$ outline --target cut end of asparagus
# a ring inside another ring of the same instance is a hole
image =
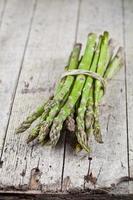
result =
[[[99,40],[101,41],[103,37],[103,35],[100,35],[98,39]]]
[[[109,32],[108,31],[104,31],[103,35],[108,38],[109,36]]]
[[[82,48],[82,44],[81,43],[77,43],[74,45],[74,49],[75,48],[81,49]]]
[[[89,33],[88,36],[88,38],[92,38],[96,39],[97,36],[96,33]]]

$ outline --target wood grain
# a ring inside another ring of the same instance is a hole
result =
[[[123,2],[123,14],[124,22],[123,26],[124,30],[125,50],[126,66],[125,73],[126,71],[126,88],[127,100],[126,98],[127,104],[127,115],[128,129],[129,147],[129,170],[130,176],[133,176],[133,85],[133,81],[132,77],[133,73],[133,41],[132,37],[133,33],[133,29],[131,25],[133,16],[133,1],[129,0]]]
[[[124,69],[122,69],[120,73],[109,83],[106,94],[102,102],[101,107],[101,113],[100,118],[103,136],[104,144],[96,144],[92,136],[91,143],[92,152],[89,156],[92,157],[92,161],[91,168],[89,173],[92,173],[93,179],[97,179],[96,185],[92,182],[86,183],[84,186],[84,176],[87,175],[88,168],[88,155],[84,156],[84,152],[79,155],[74,155],[70,146],[66,146],[65,166],[64,173],[64,191],[74,187],[78,187],[82,188],[87,187],[91,188],[100,187],[110,187],[116,183],[120,177],[128,175],[127,156],[127,142],[126,121],[125,92]],[[84,0],[81,3],[79,21],[78,36],[77,34],[78,41],[84,41],[88,32],[96,32],[101,33],[105,30],[109,31],[111,36],[118,41],[120,45],[123,45],[122,13],[122,5],[120,0],[116,1],[110,1],[102,0],[102,7],[100,1]],[[69,180],[67,185],[65,182],[67,177]]]
[[[6,0],[0,0],[0,26],[1,26],[3,19],[4,14],[6,5]]]
[[[133,9],[133,4],[132,0],[119,0],[115,1],[107,0],[77,0],[73,1],[63,0],[31,0],[25,0],[21,1],[17,0],[0,0],[0,100],[0,151],[1,155],[0,170],[0,189],[19,191],[32,191],[41,193],[50,191],[54,192],[58,191],[62,188],[63,192],[69,190],[70,193],[76,191],[77,196],[69,194],[62,196],[57,195],[43,196],[21,196],[13,198],[28,199],[40,198],[51,199],[79,199],[86,199],[89,197],[93,199],[112,199],[114,196],[99,195],[92,195],[86,192],[78,193],[84,188],[94,188],[111,187],[113,193],[118,195],[120,193],[132,193],[133,189],[133,185],[131,181],[128,183],[127,179],[129,174],[133,177],[133,143],[132,145],[133,115],[132,104],[133,100],[132,75],[133,71],[132,64],[133,50],[132,39],[133,31],[132,27]],[[92,172],[93,178],[97,178],[96,184],[88,183],[84,184],[84,176],[87,175],[88,167],[88,155],[82,152],[76,155],[68,143],[63,146],[63,144],[54,149],[39,146],[35,142],[29,145],[25,143],[29,131],[19,135],[14,134],[14,130],[18,125],[27,115],[52,94],[56,83],[66,64],[75,40],[84,44],[88,33],[93,32],[101,33],[105,30],[109,31],[111,36],[115,39],[115,43],[119,45],[125,46],[126,67],[121,70],[108,85],[106,94],[101,104],[101,121],[104,145],[96,144],[92,136],[90,145],[93,151],[89,156],[92,157],[90,172]],[[115,196],[118,199],[131,199],[127,196]],[[119,184],[121,177],[125,177],[123,185]],[[5,195],[5,198],[10,199],[13,197]],[[4,196],[0,195],[0,199],[4,199]]]
[[[28,114],[39,104],[49,97],[53,90],[58,78],[63,70],[66,64],[74,42],[78,7],[78,1],[74,1],[69,4],[68,0],[60,1],[47,1],[39,0],[37,4],[29,41],[24,60],[14,103],[13,107],[8,131],[4,148],[4,152],[2,157],[3,165],[0,171],[0,178],[1,186],[7,186],[11,185],[20,189],[29,188],[34,190],[41,189],[45,191],[51,190],[55,191],[61,189],[62,162],[63,160],[63,146],[52,151],[50,147],[42,147],[39,145],[32,144],[28,146],[26,142],[28,131],[23,134],[17,135],[13,132],[23,118]],[[59,12],[63,9],[63,13]]]
[[[6,134],[8,127],[13,101],[16,89],[17,82],[22,63],[25,46],[31,20],[33,8],[34,0],[32,1],[28,0],[28,1],[24,0],[24,1],[13,0],[8,2],[6,5],[5,11],[3,15],[0,30],[0,120],[0,128],[1,126],[0,135],[0,154],[2,154],[3,146]]]

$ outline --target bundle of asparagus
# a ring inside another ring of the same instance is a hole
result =
[[[69,60],[68,66],[65,69],[66,71],[57,85],[54,95],[51,97],[34,112],[24,120],[16,130],[16,133],[20,133],[26,131],[37,118],[41,118],[39,122],[31,131],[28,137],[27,144],[36,138],[38,138],[39,143],[44,144],[48,143],[54,146],[58,143],[63,128],[67,129],[75,134],[76,142],[75,147],[77,151],[84,149],[85,151],[90,152],[89,141],[90,134],[93,134],[95,139],[98,143],[102,143],[102,138],[100,125],[99,120],[99,105],[105,91],[105,82],[111,79],[114,74],[118,71],[123,64],[122,53],[123,55],[122,48],[118,48],[117,52],[114,55],[114,47],[112,44],[112,39],[109,39],[109,32],[105,32],[97,38],[96,34],[92,33],[88,34],[87,43],[83,55],[80,59],[81,44],[75,44]]]

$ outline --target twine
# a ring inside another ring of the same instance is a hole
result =
[[[103,90],[105,94],[106,84],[106,83],[104,79],[104,78],[97,73],[87,70],[79,69],[75,69],[73,70],[68,70],[62,74],[61,79],[62,79],[67,76],[72,75],[82,75],[80,74],[85,75],[86,75],[98,80],[99,81],[100,81],[103,87]]]

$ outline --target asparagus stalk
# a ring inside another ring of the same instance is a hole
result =
[[[120,69],[123,65],[124,62],[123,57],[123,48],[121,47],[120,46],[116,54],[109,64],[109,66],[108,66],[106,71],[105,72],[104,78],[107,82],[108,81],[111,79],[112,79],[112,78]]]
[[[86,132],[89,139],[89,135],[93,132],[93,126],[95,118],[94,115],[94,87],[92,87],[90,92],[89,99],[87,105],[88,103],[86,110],[85,118],[85,122]],[[106,59],[107,61],[106,66],[108,66],[111,60],[113,55],[114,45],[113,41],[111,38],[109,41],[109,47],[107,53],[107,59]],[[102,92],[104,91],[102,90],[101,90]]]
[[[87,136],[87,140],[89,141],[89,137],[90,135],[93,131],[94,115],[93,109],[94,101],[93,93],[94,89],[93,84],[92,86],[89,93],[89,98],[87,104],[87,106],[85,114],[85,119],[84,117],[85,123],[84,121],[85,125],[85,131]],[[78,153],[83,149],[81,145],[77,142],[75,145],[75,152]]]
[[[77,124],[77,128],[76,133],[77,139],[79,143],[84,149],[85,146],[85,150],[89,151],[89,149],[87,150],[86,148],[87,144],[85,144],[85,141],[87,141],[87,136],[85,132],[85,125],[84,121],[86,106],[87,106],[87,102],[89,98],[89,92],[92,86],[93,78],[88,76],[85,83],[82,93],[82,95],[79,108],[78,107],[78,112],[76,120]],[[90,70],[90,71],[95,72],[96,70],[99,57],[100,53],[100,48],[103,48],[103,44],[104,45],[107,43],[104,41],[109,39],[106,37],[102,39],[102,35],[101,37],[100,35],[98,45],[96,50],[94,56]]]
[[[117,52],[116,54],[109,64],[107,70],[106,70],[104,75],[104,79],[107,81],[111,79],[116,72],[117,74],[117,72],[123,64],[123,58],[122,60],[123,51],[122,47],[120,47]],[[97,98],[95,104],[95,114],[94,131],[94,135],[97,142],[101,142],[102,140],[101,132],[100,128],[99,117],[99,102],[100,102],[103,95],[103,91],[101,88],[98,92],[97,90]]]
[[[25,131],[29,128],[30,128],[31,124],[38,118],[42,115],[44,111],[44,107],[49,104],[49,103],[53,98],[53,96],[51,96],[48,101],[45,102],[40,106],[32,113],[23,121],[15,131],[15,133],[21,133]],[[63,79],[58,83],[56,88],[55,90],[55,94],[59,92],[61,89],[64,83],[65,79],[65,78]],[[71,56],[69,58],[68,64],[65,68],[65,70],[67,70],[69,65]],[[71,54],[72,56],[72,53]]]
[[[49,127],[50,129],[49,125],[45,130],[45,134],[43,136],[42,141],[39,135],[39,133],[41,129],[44,125],[44,123],[47,117],[49,120],[49,116],[44,112],[41,117],[41,119],[39,123],[32,129],[28,137],[27,142],[28,143],[35,139],[35,138],[39,136],[39,138],[38,138],[40,143],[43,145],[44,141],[46,138],[49,132]],[[56,112],[57,110],[58,109],[60,110],[62,106],[63,106],[65,102],[68,97],[69,94],[67,94],[65,98],[63,100],[59,106],[60,107],[55,106]],[[55,110],[54,111],[55,113]]]
[[[84,75],[78,75],[76,78],[75,82],[70,95],[66,103],[61,110],[55,119],[54,119],[52,127],[50,133],[50,137],[52,145],[53,146],[55,146],[58,141],[58,140],[60,136],[60,132],[62,128],[63,124],[63,123],[69,115],[70,115],[71,111],[75,105],[81,94],[86,78]],[[86,47],[85,52],[81,61],[79,65],[79,69],[90,69],[90,67],[92,60],[94,52],[94,50],[96,42],[96,35],[92,33],[88,35],[88,38]],[[87,144],[86,140],[84,143]]]
[[[104,40],[104,44],[103,47],[101,47],[100,55],[97,68],[97,73],[102,76],[103,76],[106,70],[107,66],[108,55],[109,51],[108,44],[109,41],[108,40],[109,35],[108,32],[104,32],[104,37],[108,39]],[[96,80],[95,83],[94,97],[95,99],[95,107],[99,106],[97,105],[98,95],[99,90],[102,88],[102,85],[100,81]],[[97,142],[102,143],[102,140],[100,132],[94,131],[94,135]],[[95,114],[95,119],[97,115],[96,111],[98,111],[96,110],[98,109],[94,110]],[[100,128],[95,126],[96,129],[98,129]]]
[[[72,85],[75,78],[74,76],[67,76],[66,80],[64,82],[63,86],[59,92],[57,93],[55,93],[53,100],[48,104],[45,106],[45,110],[49,111],[52,108],[57,105],[60,104],[64,97],[69,91]],[[69,70],[77,69],[78,63],[79,60],[77,59],[76,61],[75,57],[78,57],[79,59],[79,56],[81,48],[81,44],[76,44],[74,48],[75,49],[73,53],[71,54],[70,61],[71,62],[69,66],[68,67]]]
[[[81,145],[79,144],[75,133],[75,137],[76,137],[74,142],[73,147],[76,153],[79,153],[82,149]],[[81,98],[81,96],[76,103],[75,108],[75,131],[77,130],[76,117],[77,119],[78,109],[80,104]]]
[[[66,80],[59,93],[56,94],[58,95],[56,95],[54,100],[52,101],[56,101],[56,103],[54,107],[50,109],[49,115],[45,121],[43,123],[40,130],[39,135],[39,141],[42,142],[45,138],[48,132],[47,129],[49,130],[49,126],[50,127],[52,123],[54,118],[59,111],[60,109],[60,104],[63,100],[64,103],[64,97],[69,95],[68,94],[70,93],[72,84],[73,84],[75,78],[73,77],[75,76],[67,76]],[[68,68],[69,70],[76,69],[77,69],[78,65],[79,57],[81,48],[81,44],[75,44],[72,54],[71,58],[70,59],[70,64]]]
[[[59,83],[58,81],[56,88],[55,86],[55,91],[54,95],[58,93],[61,89],[64,84],[64,83],[66,79],[66,77],[62,78],[64,79],[59,80]],[[69,57],[68,63],[65,67],[65,71],[67,71],[70,64],[70,62],[72,55],[72,51]]]
[[[31,124],[38,118],[42,115],[44,111],[44,107],[47,105],[49,105],[51,99],[52,101],[53,97],[54,96],[51,96],[48,101],[44,102],[41,106],[37,107],[35,111],[28,116],[19,126],[15,131],[16,135],[17,133],[21,133],[25,131],[29,128],[30,128]],[[64,83],[65,79],[65,78],[63,79],[58,83],[56,88],[55,90],[55,94],[58,93],[61,89]],[[68,66],[66,66],[65,68],[67,71]]]
[[[42,115],[41,117],[41,121],[35,126],[36,127],[32,129],[28,137],[27,142],[28,143],[35,139],[38,136],[42,126],[43,129],[44,126],[45,124],[45,128],[45,132],[42,133],[44,134],[40,134],[39,139],[40,142],[43,143],[43,141],[47,135],[49,131],[50,121],[51,120],[52,120],[52,117],[54,117],[55,113],[60,109],[58,108],[61,108],[60,104],[58,104],[52,109],[51,110],[48,117],[48,113],[47,111],[49,110],[49,109],[45,110]],[[71,68],[69,69],[76,68],[78,65],[78,60],[81,47],[81,44],[76,44],[74,47],[73,52],[72,52],[70,57],[69,60],[69,64],[67,68],[67,69]],[[58,84],[55,94],[60,93],[60,92],[64,86],[63,87],[63,83],[62,81]],[[65,84],[67,83],[69,79],[68,80],[68,76],[64,83]],[[47,124],[44,123],[46,123],[46,117],[47,119]],[[50,117],[52,115],[51,119]],[[46,124],[47,125],[47,128],[46,126]],[[46,109],[46,107],[44,108]],[[64,101],[63,102],[64,104]],[[48,107],[48,104],[47,105]]]
[[[53,97],[54,96],[50,97],[48,101],[47,101],[36,109],[36,110],[25,119],[15,131],[17,133],[21,133],[27,130],[36,119],[41,116],[44,111],[44,107],[47,103],[48,105],[48,103]]]
[[[46,116],[46,114],[45,110],[41,116],[41,119],[39,123],[33,128],[32,129],[28,136],[27,141],[27,143],[31,142],[33,140],[38,136],[40,129],[43,124],[43,122],[46,118],[47,117],[48,113],[47,114]]]
[[[72,146],[74,146],[77,153],[83,149],[88,152],[91,152],[88,143],[89,137],[92,131],[96,141],[102,143],[102,138],[99,121],[99,104],[104,93],[102,85],[99,80],[95,80],[91,77],[82,74],[77,76],[69,75],[64,78],[57,84],[57,88],[55,90],[54,96],[41,106],[36,109],[36,111],[29,115],[26,119],[16,130],[17,133],[22,132],[29,128],[32,123],[38,118],[40,117],[40,121],[31,132],[28,137],[27,143],[38,137],[39,141],[43,144],[52,144],[52,147],[56,145],[59,139],[61,130],[63,126],[76,134],[68,135],[73,138]],[[96,35],[92,33],[88,35],[87,43],[84,54],[79,61],[79,56],[81,47],[80,43],[75,45],[70,57],[69,62],[65,69],[70,70],[77,69],[89,70],[93,72],[97,72],[101,76],[107,81],[111,79],[114,74],[119,70],[123,63],[122,56],[122,48],[119,48],[115,56],[112,56],[113,49],[112,40],[108,41],[108,32],[104,32],[103,36],[99,37],[98,45],[96,45]]]
[[[88,139],[89,139],[89,137],[93,130],[94,118],[94,113],[93,109],[94,103],[94,97],[93,95],[94,89],[93,85],[92,87],[89,94],[89,98],[87,103],[87,107],[85,115],[85,127]]]

